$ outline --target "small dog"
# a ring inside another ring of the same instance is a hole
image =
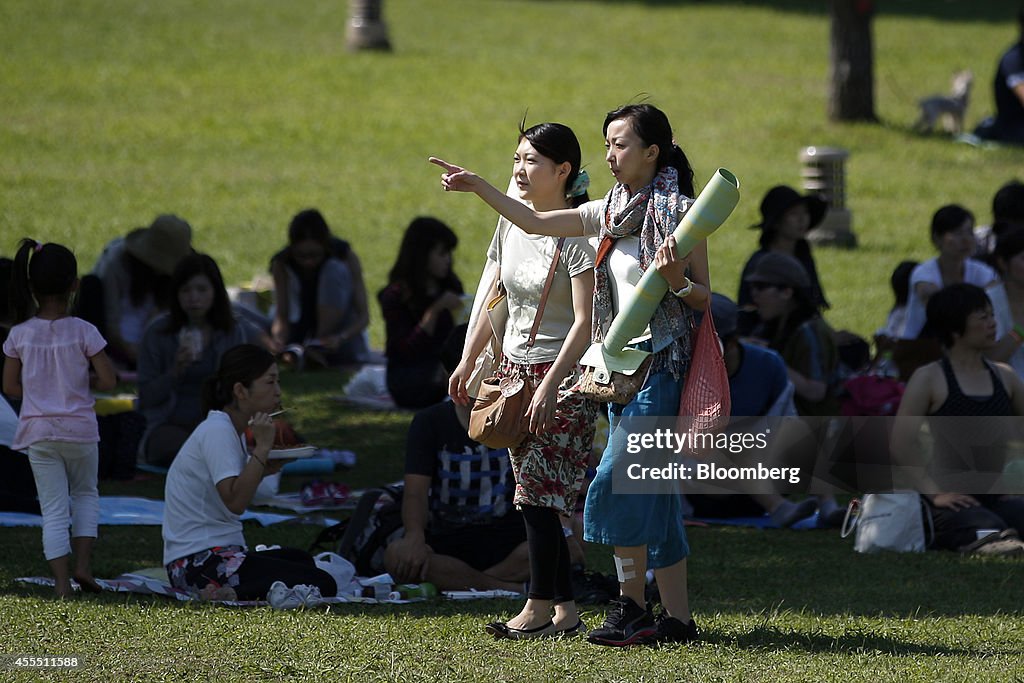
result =
[[[963,131],[965,114],[969,103],[969,96],[973,81],[973,72],[969,69],[954,73],[951,94],[947,96],[936,95],[919,100],[920,116],[913,127],[915,131],[922,133],[933,131],[938,120],[943,118],[943,130],[957,136]]]

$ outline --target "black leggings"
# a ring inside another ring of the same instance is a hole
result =
[[[557,604],[574,600],[571,582],[571,568],[568,547],[558,514],[554,509],[534,506],[522,506],[522,513],[525,523],[530,562],[530,583],[528,595],[529,599],[550,600]]]
[[[336,595],[338,588],[334,579],[330,574],[316,567],[313,557],[307,552],[292,548],[281,548],[259,552],[247,551],[245,557],[237,572],[239,582],[235,589],[239,600],[261,600],[265,599],[272,583],[279,580],[290,587],[301,584],[318,586],[323,597],[332,597]]]

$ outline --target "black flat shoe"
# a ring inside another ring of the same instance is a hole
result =
[[[501,622],[492,622],[484,626],[485,632],[497,639],[506,638],[508,637],[508,629],[505,623]]]
[[[540,626],[532,629],[518,629],[501,622],[493,622],[485,626],[485,631],[491,635],[496,639],[504,639],[521,640],[542,638],[555,635],[556,631],[552,621],[548,621]]]
[[[562,638],[570,638],[585,634],[588,630],[586,624],[580,619],[578,619],[577,623],[573,626],[567,629],[556,630],[554,636]]]

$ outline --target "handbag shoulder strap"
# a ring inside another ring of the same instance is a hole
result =
[[[536,337],[553,280],[565,238],[563,237],[557,241],[551,265],[549,269],[533,323],[526,346],[528,350],[534,345]]]
[[[507,237],[512,226],[510,222],[502,216],[500,216],[496,227],[497,239],[497,289],[499,294],[504,293],[504,286],[501,279],[502,254],[504,246],[504,242]]]

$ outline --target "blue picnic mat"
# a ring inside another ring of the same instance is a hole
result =
[[[101,496],[99,525],[161,525],[163,519],[164,501],[135,497]],[[20,512],[0,512],[0,526],[42,526],[42,516]],[[292,515],[246,511],[241,517],[242,520],[254,520],[265,526],[294,519]]]

